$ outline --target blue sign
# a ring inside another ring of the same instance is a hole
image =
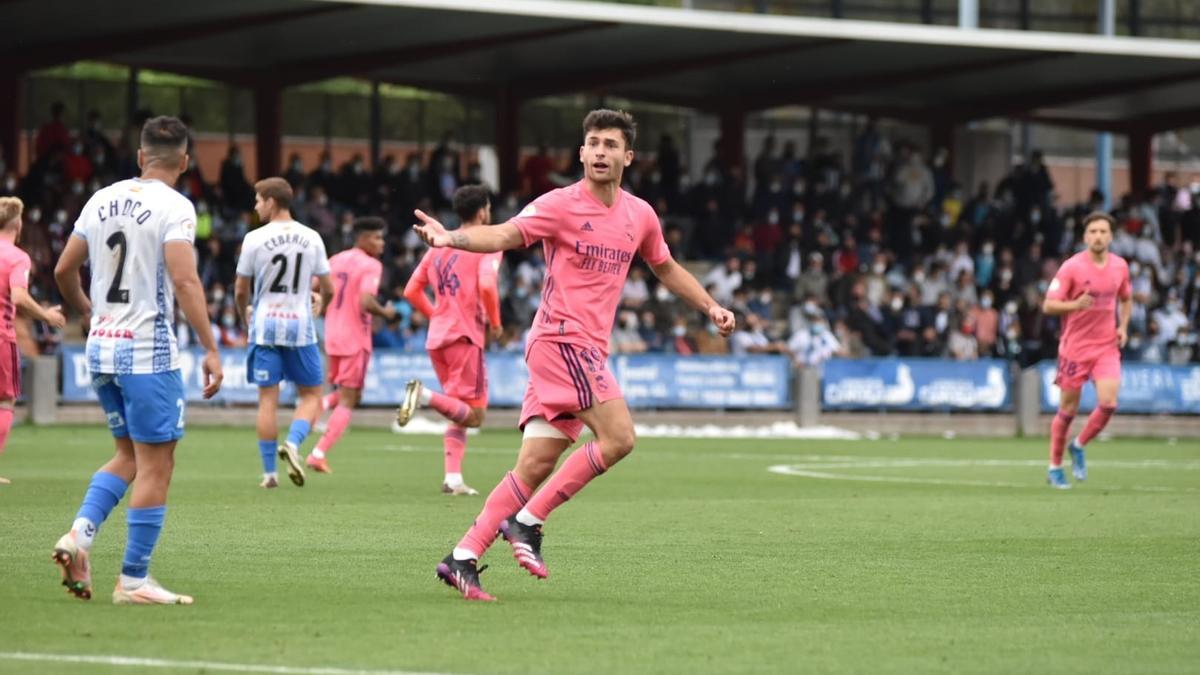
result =
[[[1121,368],[1121,381],[1118,397],[1118,411],[1144,413],[1200,414],[1200,366],[1176,366],[1140,363],[1124,363]],[[1047,413],[1057,411],[1060,400],[1060,390],[1054,383],[1057,373],[1057,363],[1053,361],[1041,361],[1037,366],[1041,380],[1041,410]],[[1088,412],[1094,408],[1097,400],[1094,385],[1090,380],[1084,386],[1081,393],[1080,412]]]
[[[831,359],[824,364],[822,383],[822,409],[829,410],[877,409],[893,410],[964,410],[995,411],[1008,410],[1011,405],[1011,386],[1008,363],[992,359],[963,362],[928,359],[881,358],[877,359]]]
[[[744,357],[652,355],[616,355],[608,362],[630,406],[646,408],[730,408],[785,409],[791,407],[790,364],[783,356],[758,356]],[[400,403],[407,381],[415,377],[434,390],[441,389],[427,354],[392,350],[375,350],[368,372],[363,393],[364,405],[390,406]],[[499,407],[521,407],[528,381],[528,370],[521,352],[488,352],[487,359],[490,404]],[[221,391],[213,400],[222,403],[256,403],[257,387],[246,379],[245,349],[226,349],[221,351],[225,379]],[[82,346],[63,346],[62,399],[67,402],[96,401]],[[189,402],[202,400],[201,350],[180,350],[180,364]],[[281,397],[286,404],[294,401],[294,388],[285,384]]]

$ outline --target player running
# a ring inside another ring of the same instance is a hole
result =
[[[20,358],[15,335],[15,314],[18,309],[28,316],[60,329],[66,324],[60,307],[43,308],[28,292],[28,283],[31,271],[31,261],[29,255],[17,246],[21,235],[23,203],[18,197],[0,197],[0,454],[3,454],[13,422],[15,402],[21,392]],[[10,480],[0,477],[0,484],[8,484]]]
[[[196,216],[192,203],[171,187],[188,166],[186,126],[174,117],[154,117],[144,124],[138,158],[142,177],[121,181],[99,191],[86,203],[55,269],[56,281],[64,299],[82,315],[91,318],[86,347],[88,370],[116,444],[116,455],[93,476],[71,530],[57,540],[52,559],[61,567],[63,583],[74,596],[89,600],[92,592],[88,555],[97,532],[136,476],[127,512],[128,538],[120,575],[112,596],[115,604],[192,604],[192,597],[167,591],[148,572],[151,557],[165,520],[167,491],[174,469],[174,448],[184,432],[186,403],[174,328],[175,299],[205,350],[202,362],[204,399],[217,394],[222,380],[222,368],[206,309],[204,293],[197,272],[193,242]],[[79,271],[86,260],[91,265],[90,297],[82,291]]]
[[[1128,340],[1127,328],[1131,317],[1132,305],[1129,271],[1125,260],[1109,251],[1115,221],[1107,214],[1095,212],[1086,216],[1083,223],[1086,248],[1063,263],[1049,287],[1043,306],[1045,314],[1063,316],[1056,383],[1061,389],[1060,407],[1051,425],[1048,483],[1055,488],[1066,489],[1071,487],[1063,472],[1062,457],[1071,424],[1078,409],[1082,386],[1091,378],[1095,384],[1098,404],[1089,416],[1084,429],[1069,445],[1074,477],[1079,481],[1086,480],[1085,446],[1104,429],[1116,409],[1121,372],[1120,351]]]
[[[482,425],[487,406],[488,384],[484,357],[485,341],[485,320],[493,340],[499,337],[501,329],[497,276],[503,253],[486,253],[430,248],[405,287],[404,296],[414,307],[430,318],[426,347],[444,393],[431,392],[415,379],[408,383],[405,399],[397,412],[397,424],[406,425],[417,407],[431,407],[452,422],[444,434],[444,479],[441,492],[453,495],[478,495],[477,491],[464,483],[461,466],[466,447],[466,429]],[[490,224],[490,196],[484,185],[470,185],[458,189],[453,196],[453,205],[462,223],[462,232]],[[433,288],[437,303],[432,306],[424,293],[427,285]]]
[[[470,600],[493,600],[480,586],[477,563],[502,529],[520,566],[542,579],[549,574],[541,556],[542,526],[550,513],[631,452],[635,441],[633,422],[616,380],[607,367],[607,349],[619,296],[635,254],[641,255],[668,290],[708,316],[724,336],[734,329],[734,315],[716,303],[693,276],[674,261],[665,243],[658,218],[649,203],[620,189],[623,170],[632,163],[635,126],[632,116],[620,111],[594,110],[583,121],[584,141],[579,154],[586,175],[579,183],[544,194],[506,224],[448,232],[436,220],[418,210],[418,233],[432,246],[489,253],[543,242],[548,268],[543,295],[525,349],[530,378],[519,422],[525,436],[515,466],[490,493],[479,516],[456,547],[437,567],[437,576]],[[596,437],[571,454],[551,477],[559,457],[578,437],[586,424]]]
[[[393,306],[379,304],[377,297],[383,267],[379,259],[385,248],[384,231],[387,225],[381,218],[367,217],[354,221],[355,243],[353,247],[334,256],[330,261],[335,290],[335,294],[325,310],[325,344],[329,362],[329,382],[338,388],[324,399],[323,407],[334,409],[327,421],[325,432],[306,459],[306,464],[316,472],[330,473],[327,456],[348,428],[354,408],[359,404],[373,349],[371,337],[372,314],[390,321],[397,315]]]
[[[329,277],[330,267],[323,240],[317,232],[295,221],[289,210],[294,193],[285,179],[274,177],[257,182],[255,211],[265,225],[245,235],[237,268],[235,301],[239,315],[248,322],[250,347],[247,357],[247,380],[259,386],[259,404],[257,420],[258,444],[264,472],[260,488],[277,488],[276,455],[287,463],[288,476],[295,485],[303,486],[306,479],[298,451],[320,410],[322,375],[321,359],[313,317],[311,290],[314,276],[318,281],[323,303],[330,299],[333,290]],[[294,415],[284,447],[278,448],[277,414],[280,382],[285,379],[296,385],[298,396]],[[252,279],[254,284],[252,315],[248,313]]]

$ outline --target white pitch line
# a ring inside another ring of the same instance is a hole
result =
[[[82,655],[20,652],[0,652],[0,660],[66,663],[117,666],[136,668],[159,668],[227,672],[266,673],[284,675],[442,675],[446,674],[419,671],[373,670],[350,669],[331,667],[298,667],[199,661],[188,661],[109,655]]]
[[[772,473],[783,475],[829,480],[955,486],[1045,489],[1041,482],[1033,481],[1026,483],[927,478],[919,477],[860,475],[831,473],[824,471],[814,471],[803,465],[774,465],[766,469]],[[1199,488],[1155,486],[1106,486],[1100,488],[1106,490],[1163,493],[1178,492],[1193,493],[1200,492]],[[862,465],[862,468],[884,468],[903,465],[876,465]],[[839,466],[838,468],[861,468],[858,466]]]

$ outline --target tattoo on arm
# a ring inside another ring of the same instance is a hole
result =
[[[452,232],[450,235],[450,243],[451,247],[459,249],[466,249],[469,241],[467,235],[462,232]]]

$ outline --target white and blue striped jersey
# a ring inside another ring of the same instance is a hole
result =
[[[311,308],[312,277],[328,275],[330,268],[323,240],[317,232],[295,221],[279,221],[269,223],[247,234],[243,242],[237,268],[238,276],[253,278],[252,316],[248,337],[251,344],[285,347],[299,347],[318,343]]]
[[[86,348],[88,367],[92,374],[141,374],[164,373],[180,368],[174,326],[174,289],[165,267],[164,244],[169,241],[194,242],[196,215],[192,202],[172,188],[157,180],[128,179],[97,191],[83,209],[72,233],[87,242],[91,279],[89,294],[93,308]]]

